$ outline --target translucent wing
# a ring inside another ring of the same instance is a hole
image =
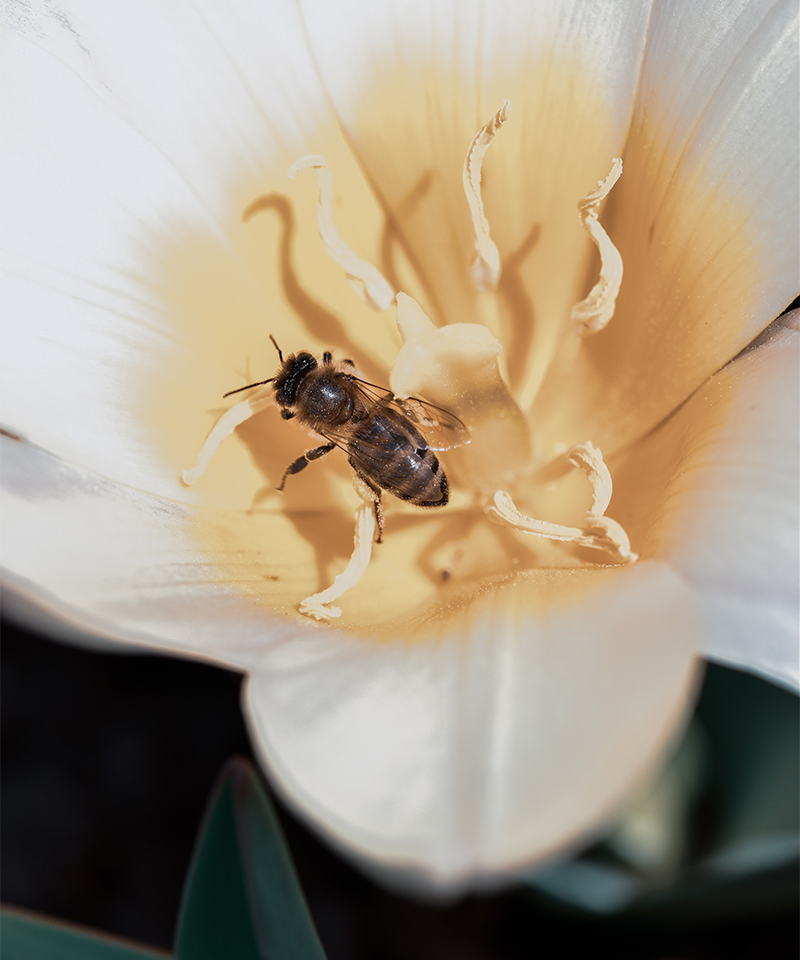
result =
[[[442,451],[468,444],[471,440],[468,428],[458,417],[442,408],[417,398],[396,399],[390,390],[354,377],[353,379],[365,400],[371,405],[379,404],[393,408],[420,428],[430,448],[437,451]]]
[[[402,400],[393,399],[393,405],[413,422],[420,427],[430,448],[437,451],[442,451],[468,444],[471,440],[470,432],[463,422],[453,414],[431,403],[413,397]]]
[[[394,396],[391,390],[371,383],[354,376],[350,376],[350,381],[355,385],[368,407],[372,406],[379,403],[390,403],[394,400]]]

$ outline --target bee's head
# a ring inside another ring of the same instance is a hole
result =
[[[284,407],[290,407],[296,404],[298,391],[304,379],[318,364],[316,358],[308,352],[300,352],[283,360],[281,369],[275,377],[273,381],[277,404]]]

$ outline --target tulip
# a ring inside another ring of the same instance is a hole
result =
[[[777,318],[798,293],[797,11],[789,0],[480,3],[476,2],[200,3],[146,0],[130,8],[70,0],[57,15],[49,5],[11,6],[5,25],[7,229],[3,416],[4,568],[8,611],[61,637],[118,649],[163,651],[236,668],[248,675],[242,699],[255,747],[275,788],[336,846],[381,875],[454,891],[519,872],[595,837],[656,771],[690,712],[703,658],[717,659],[797,689],[797,333],[793,313]],[[278,362],[270,334],[282,350],[352,358],[363,378],[407,396],[417,392],[466,422],[473,442],[440,455],[454,487],[447,508],[426,511],[386,497],[386,542],[371,546],[372,510],[355,493],[346,457],[334,452],[275,490],[287,466],[312,444],[261,392],[191,486],[179,480],[229,405],[220,395],[274,375]],[[353,562],[353,510],[360,519],[361,565],[332,603],[302,608]],[[621,286],[596,310],[592,286],[609,282],[614,249]],[[617,157],[625,167],[618,183],[590,199]],[[295,162],[310,155],[330,202],[319,207],[315,174]],[[596,253],[597,224],[611,244]],[[555,528],[579,535],[543,540]]]

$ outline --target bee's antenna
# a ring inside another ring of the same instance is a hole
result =
[[[283,363],[283,355],[281,350],[272,334],[270,333],[269,338],[275,347],[278,353],[280,362]]]
[[[232,395],[254,387],[271,383],[275,378],[270,378],[270,379],[250,384],[236,389],[223,394],[223,398],[226,398]]]

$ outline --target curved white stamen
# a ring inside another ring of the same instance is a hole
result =
[[[471,267],[473,281],[478,290],[493,290],[497,285],[501,272],[500,255],[495,243],[491,240],[489,224],[485,214],[481,193],[481,172],[484,156],[510,111],[510,101],[504,100],[502,106],[490,121],[480,129],[471,143],[464,162],[463,173],[463,184],[472,219],[475,236],[476,254]]]
[[[369,262],[359,257],[341,237],[334,223],[332,214],[333,192],[333,174],[324,156],[309,154],[298,159],[288,170],[287,177],[293,180],[300,169],[312,168],[318,171],[319,195],[317,209],[317,214],[320,236],[326,252],[344,271],[351,286],[362,299],[377,310],[386,310],[393,304],[395,294],[391,286],[377,269]]]
[[[593,501],[587,516],[603,516],[610,502],[613,490],[613,486],[611,476],[599,450],[589,442],[575,445],[567,452],[567,457],[570,462],[584,472],[592,486],[593,494]]]
[[[611,476],[599,450],[590,443],[574,445],[567,453],[568,459],[583,471],[592,485],[593,502],[585,517],[583,528],[571,527],[540,520],[521,513],[517,508],[510,494],[502,490],[496,490],[492,502],[485,507],[485,511],[490,518],[498,522],[505,523],[524,533],[555,541],[566,542],[607,552],[616,563],[630,564],[638,560],[638,555],[631,551],[629,540],[621,524],[603,515],[610,501],[612,490]]]
[[[598,249],[601,260],[600,277],[586,298],[572,307],[570,319],[574,329],[583,336],[595,334],[602,330],[613,316],[616,302],[623,276],[623,265],[621,256],[597,218],[600,204],[607,196],[622,174],[623,165],[621,158],[614,158],[611,169],[605,180],[599,181],[597,189],[582,199],[578,205],[580,220]]]
[[[339,598],[359,581],[366,571],[370,561],[376,525],[373,502],[365,502],[356,509],[356,519],[353,552],[345,570],[336,577],[332,585],[324,590],[305,599],[299,604],[299,612],[319,620],[327,620],[338,618],[342,612],[340,608],[328,605]]]
[[[620,564],[631,564],[639,560],[638,555],[631,551],[629,539],[624,529],[616,520],[603,516],[594,516],[587,513],[585,532],[593,537],[598,549],[604,549],[614,561]]]
[[[204,442],[193,468],[183,471],[182,480],[187,485],[191,485],[204,474],[209,462],[217,451],[221,443],[234,432],[237,426],[261,411],[274,402],[274,395],[271,388],[259,392],[250,398],[234,405],[217,421]]]
[[[506,523],[518,530],[552,540],[575,543],[585,546],[594,546],[593,538],[584,536],[582,529],[548,522],[522,514],[517,508],[510,494],[505,491],[497,490],[493,497],[493,501],[486,506],[485,511],[489,517]]]

